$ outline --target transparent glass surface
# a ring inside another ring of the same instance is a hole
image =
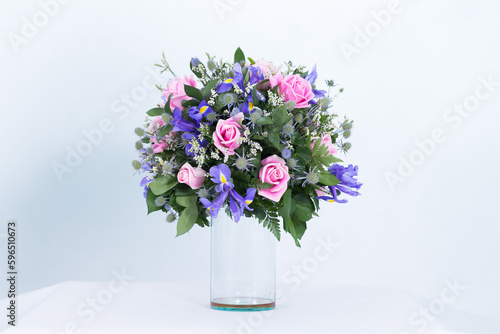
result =
[[[217,218],[212,218],[211,223],[211,307],[215,309],[237,311],[256,311],[269,310],[275,308],[276,270],[276,239],[271,232],[263,227],[256,218],[241,217],[240,221],[236,223],[221,209]]]

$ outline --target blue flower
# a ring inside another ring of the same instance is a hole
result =
[[[224,164],[219,164],[218,166],[214,166],[209,170],[212,177],[212,181],[217,184],[215,190],[221,194],[212,202],[205,198],[201,198],[200,201],[209,211],[212,217],[217,217],[219,210],[229,196],[229,207],[235,221],[238,222],[245,209],[252,211],[254,210],[249,207],[249,205],[253,200],[256,192],[256,188],[248,188],[245,198],[244,198],[234,190],[234,185],[230,180],[231,173],[228,166]]]
[[[171,123],[174,126],[172,131],[177,132],[177,131],[188,132],[194,132],[196,128],[196,124],[193,122],[186,120],[182,117],[182,111],[178,108],[176,107],[173,112],[173,117]]]
[[[358,191],[362,185],[356,178],[358,174],[358,166],[353,166],[351,163],[348,167],[344,167],[338,164],[334,164],[329,168],[329,172],[336,177],[341,182],[334,186],[328,186],[332,196],[319,196],[316,198],[331,202],[345,203],[348,201],[345,199],[337,199],[337,191],[340,193],[344,193],[351,196],[357,196],[361,194]]]
[[[147,193],[149,189],[149,182],[150,184],[153,180],[152,178],[150,179],[148,175],[141,180],[140,185],[140,186],[145,188],[144,189],[143,195],[145,199],[147,197]]]
[[[235,75],[224,80],[218,87],[216,91],[216,92],[220,94],[221,93],[227,92],[232,89],[234,84],[238,85],[239,88],[243,90],[243,82],[244,78],[243,78],[241,65],[238,63],[234,65],[233,71]]]
[[[318,76],[316,68],[316,64],[312,67],[311,73],[310,73],[306,75],[305,80],[307,80],[311,85],[312,86],[316,80]]]
[[[209,106],[205,100],[204,100],[197,106],[199,107],[191,107],[189,110],[189,115],[192,119],[196,121],[198,125],[200,124],[203,118],[203,117],[207,118],[208,114],[214,113],[213,109]]]

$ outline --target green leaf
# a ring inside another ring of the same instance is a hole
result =
[[[203,77],[202,76],[202,74],[193,70],[194,67],[193,66],[190,60],[189,64],[190,68],[194,75],[198,77],[199,78]]]
[[[200,103],[201,102],[195,99],[191,99],[189,100],[183,100],[181,103],[184,108],[190,108],[188,107],[198,106]]]
[[[281,106],[281,107],[274,109],[272,113],[272,118],[275,125],[278,129],[282,128],[285,124],[293,118],[293,116],[287,114],[287,111],[286,106]]]
[[[278,132],[271,132],[268,137],[269,139],[269,140],[274,147],[281,151],[282,150],[282,146],[280,142],[280,136]]]
[[[299,158],[303,159],[306,163],[310,162],[312,158],[312,154],[311,150],[309,146],[298,146],[294,149],[296,149],[296,153]]]
[[[214,79],[206,84],[202,92],[205,99],[208,100],[210,96],[211,92],[211,90],[213,87],[214,89],[217,84],[219,80],[220,79]]]
[[[158,137],[163,137],[165,136],[173,130],[173,125],[171,124],[167,124],[159,129],[158,133]]]
[[[254,65],[255,63],[255,61],[250,57],[248,57],[248,59],[250,63],[250,65]]]
[[[272,188],[274,185],[269,183],[263,182],[262,183],[258,183],[257,186],[259,189],[263,190]]]
[[[170,107],[170,102],[173,95],[174,94],[170,94],[168,98],[166,104],[165,102],[164,108],[165,112],[169,114],[169,115],[173,115],[173,113]]]
[[[148,137],[143,137],[142,139],[141,137],[141,142],[146,143],[150,143],[150,138]]]
[[[193,207],[185,208],[182,212],[179,218],[177,225],[177,237],[186,233],[193,227],[197,220],[198,216],[198,210],[197,205]]]
[[[148,213],[149,214],[155,211],[161,210],[161,207],[156,206],[155,201],[155,200],[157,196],[152,193],[151,189],[149,189],[146,196],[146,201],[147,205]]]
[[[194,194],[195,192],[192,188],[185,184],[178,184],[175,188],[175,195],[178,196],[186,196]]]
[[[188,85],[184,85],[184,90],[187,96],[194,98],[200,101],[203,100],[203,96],[200,90],[192,86]]]
[[[288,188],[282,197],[283,204],[279,211],[280,215],[284,217],[286,216],[290,216],[291,212],[292,203],[292,190],[289,188]]]
[[[314,211],[314,205],[309,196],[304,193],[300,193],[292,197],[295,205],[295,209],[293,212],[293,217],[297,219],[294,220],[305,222],[312,219],[312,215]]]
[[[258,207],[257,207],[254,209],[255,215],[259,220],[263,221],[266,217],[266,213],[262,208]]]
[[[234,59],[234,63],[238,63],[242,61],[244,62],[245,60],[245,56],[242,50],[238,47],[236,51],[235,50]]]
[[[148,115],[153,117],[154,116],[160,116],[164,111],[164,109],[162,108],[157,108],[159,107],[151,109],[145,113],[149,114]]]
[[[318,156],[319,151],[320,147],[320,146],[324,146],[325,145],[321,145],[320,140],[316,140],[313,146],[312,151],[312,155],[314,156]]]
[[[258,119],[255,123],[263,125],[272,124],[273,124],[273,119],[272,121],[271,117],[262,117]]]
[[[179,196],[176,198],[176,202],[181,206],[188,208],[190,208],[194,206],[196,206],[197,200],[197,195],[192,195],[190,196]]]
[[[279,241],[281,237],[281,233],[280,224],[279,220],[275,220],[270,218],[268,218],[263,221],[263,226],[271,231],[271,232],[277,239]]]
[[[165,176],[161,175],[154,180],[149,184],[150,190],[156,195],[160,195],[166,192],[176,186],[178,182],[176,178],[170,175]]]
[[[291,234],[291,235],[294,239],[295,243],[297,247],[301,247],[297,233],[293,222],[291,218],[289,217],[284,217],[284,227],[285,231],[286,231]]]
[[[325,172],[323,173],[319,173],[319,182],[326,186],[333,186],[339,183],[340,181],[333,175],[329,173]]]

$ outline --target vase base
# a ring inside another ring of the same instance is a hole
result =
[[[271,310],[275,308],[275,302],[269,299],[262,298],[246,297],[236,297],[234,298],[219,298],[212,301],[210,305],[212,309],[227,311],[262,311]]]

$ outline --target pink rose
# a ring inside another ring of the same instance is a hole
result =
[[[189,163],[185,163],[180,169],[177,175],[177,179],[179,183],[184,183],[191,187],[192,189],[196,189],[200,188],[203,183],[205,178],[205,174],[206,174],[204,170],[200,168],[196,168],[192,167]]]
[[[167,86],[167,87],[164,91],[164,96],[167,101],[169,97],[172,93],[173,94],[170,101],[170,108],[173,110],[176,106],[183,111],[182,102],[184,100],[189,100],[192,98],[187,96],[184,89],[184,85],[188,85],[196,87],[196,83],[193,77],[184,76],[182,79],[176,78],[171,81]]]
[[[241,136],[241,130],[242,126],[240,123],[244,116],[241,112],[231,118],[224,120],[220,119],[217,124],[215,132],[213,134],[214,145],[225,155],[233,155],[235,154],[234,150],[240,146],[239,139]]]
[[[270,77],[269,82],[272,89],[278,84],[278,90],[280,95],[284,95],[284,101],[296,101],[296,108],[305,108],[309,106],[309,101],[313,99],[314,95],[312,91],[312,87],[310,83],[299,75],[287,75],[284,79],[281,73],[277,73],[277,74]]]
[[[320,146],[322,145],[326,145],[330,154],[336,154],[337,152],[335,145],[335,144],[332,143],[332,140],[330,135],[322,135],[320,138]],[[312,150],[316,142],[317,141],[313,141],[311,144],[311,150]]]
[[[262,182],[268,183],[273,185],[273,187],[266,189],[262,189],[258,191],[258,194],[271,200],[277,202],[279,202],[282,196],[287,189],[287,183],[290,178],[287,167],[284,160],[276,155],[273,155],[261,161],[262,165],[261,169],[259,171],[259,180]]]
[[[177,133],[175,132],[171,132],[162,138],[158,139],[154,137],[151,137],[152,147],[154,153],[160,153],[164,151],[169,145],[167,142],[169,140],[176,137]],[[160,128],[165,125],[163,119],[159,116],[157,117],[151,121],[150,125],[147,129],[148,132],[152,133],[156,133],[156,131]]]
[[[263,59],[258,59],[253,66],[259,67],[261,70],[264,76],[264,78],[268,78],[272,75],[278,72],[278,70],[275,65],[271,62],[267,61]]]

